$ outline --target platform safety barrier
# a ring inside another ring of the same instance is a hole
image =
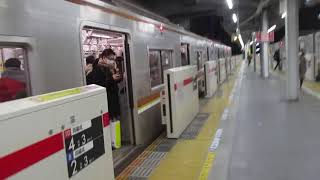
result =
[[[196,66],[185,66],[183,67],[173,68],[165,71],[164,75],[165,83],[165,107],[162,107],[165,109],[167,129],[167,138],[178,138],[185,129],[195,117],[199,111],[199,101],[197,79],[197,70]]]
[[[218,65],[216,61],[207,61],[204,66],[205,72],[205,80],[206,84],[205,88],[206,92],[205,91],[207,99],[208,98],[213,96],[216,91],[218,87]]]
[[[110,134],[109,117],[107,103],[107,97],[105,88],[94,85],[84,87],[76,88],[18,100],[0,104],[0,179],[10,179],[14,180],[18,179],[67,180],[71,178],[77,180],[86,180],[90,179],[99,180],[114,180],[114,174]]]
[[[226,60],[223,58],[221,59],[219,59],[219,83],[221,84],[226,80],[227,76]]]

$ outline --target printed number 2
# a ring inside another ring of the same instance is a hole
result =
[[[71,166],[73,169],[72,175],[76,174],[77,172],[77,168],[76,170],[77,164],[76,160],[74,160],[71,162]]]

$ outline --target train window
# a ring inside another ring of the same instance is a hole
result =
[[[202,62],[204,65],[205,61],[208,61],[208,56],[207,52],[208,51],[202,53]]]
[[[28,90],[28,85],[29,85],[27,76],[26,59],[26,50],[21,47],[14,47],[10,46],[6,47],[2,46],[4,47],[0,47],[0,103],[8,101],[27,97],[30,94]]]
[[[162,71],[164,72],[166,70],[171,68],[172,66],[172,51],[168,50],[163,50],[161,51],[161,55]]]
[[[151,86],[152,88],[157,86],[161,84],[162,82],[161,61],[160,58],[160,51],[156,50],[150,50],[149,53],[149,64],[150,72]]]
[[[189,45],[187,44],[181,44],[181,66],[185,66],[190,64],[189,55]]]
[[[209,60],[215,60],[216,59],[215,56],[215,49],[214,51],[215,48],[214,47],[210,47],[209,52]]]
[[[199,71],[202,67],[202,52],[200,51],[196,51],[197,57],[197,67]]]
[[[151,88],[153,88],[162,84],[164,81],[163,73],[164,71],[173,67],[172,54],[172,50],[149,50],[149,60],[150,72],[151,84]]]

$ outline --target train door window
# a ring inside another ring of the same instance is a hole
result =
[[[202,66],[207,60],[208,62],[208,56],[207,51],[208,50],[202,52]]]
[[[31,95],[30,90],[28,74],[26,50],[22,47],[16,46],[17,47],[11,46],[0,46],[0,103],[8,101],[23,98]]]
[[[161,50],[161,56],[162,72],[164,72],[166,70],[171,68],[172,66],[173,68],[172,55],[172,51],[168,50]],[[163,79],[164,79],[162,75],[162,82],[163,84]]]
[[[199,71],[202,67],[202,52],[200,51],[196,51],[197,57],[197,67]]]
[[[106,87],[108,99],[107,99],[110,118],[113,124],[114,123],[120,122],[121,126],[121,149],[114,149],[113,154],[115,161],[120,158],[122,153],[117,153],[123,151],[128,152],[134,145],[132,106],[132,92],[130,83],[131,74],[130,65],[129,46],[127,37],[129,36],[125,33],[118,32],[86,26],[81,30],[82,42],[82,60],[84,65],[84,69],[86,81],[87,84],[95,84]],[[107,57],[101,58],[102,53]]]
[[[152,88],[156,87],[162,84],[163,84],[164,80],[163,73],[164,71],[173,67],[172,54],[172,50],[149,50],[149,66],[150,70],[151,88]]]
[[[189,44],[184,44],[183,42],[181,45],[181,66],[185,66],[190,64],[189,49]]]
[[[162,80],[161,63],[161,58],[160,51],[156,50],[149,50],[149,62],[150,76],[151,86],[152,88],[158,86],[162,84]]]
[[[212,46],[210,47],[209,56],[209,60],[215,60],[216,59],[215,56],[215,50],[213,49],[216,49]]]

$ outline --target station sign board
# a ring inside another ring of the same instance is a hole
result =
[[[102,117],[100,116],[89,121],[85,122],[72,128],[65,131],[64,134],[65,147],[67,158],[68,173],[70,178],[86,167],[105,153],[104,144],[103,128],[102,121]]]
[[[274,42],[274,31],[273,31],[269,33],[261,32],[256,32],[255,35],[257,40],[255,41],[260,42]]]

